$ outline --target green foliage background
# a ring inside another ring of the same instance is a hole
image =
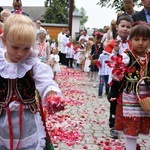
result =
[[[115,12],[122,10],[123,10],[123,0],[99,0],[97,3],[97,5],[100,5],[100,7],[108,7],[106,8],[110,7],[115,9],[117,11]],[[141,2],[141,0],[133,0],[134,4],[139,7],[142,5]]]

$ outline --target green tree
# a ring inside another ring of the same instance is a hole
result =
[[[96,4],[99,5],[102,7],[110,7],[115,9],[116,11],[123,10],[123,4],[122,6],[123,0],[98,0],[100,1]],[[135,5],[140,6],[141,6],[141,0],[133,0],[135,4]]]
[[[86,12],[84,8],[82,6],[79,11],[78,9],[79,13],[83,16],[82,17],[80,21],[80,25],[84,25],[87,21],[88,20],[88,16],[86,16]]]
[[[69,4],[70,0],[46,0],[45,3],[46,10],[44,15],[43,16],[45,20],[46,23],[55,23],[64,24],[68,24],[69,16]]]

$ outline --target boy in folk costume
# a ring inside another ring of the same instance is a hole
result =
[[[109,55],[116,55],[121,54],[127,49],[131,49],[131,44],[129,40],[129,36],[133,20],[132,20],[130,16],[126,15],[123,15],[119,17],[117,21],[117,25],[116,27],[118,35],[116,39],[114,39],[105,47],[105,51],[109,53],[111,54]],[[110,91],[108,95],[108,100],[110,103],[110,114],[109,121],[110,133],[110,137],[114,138],[118,138],[118,133],[114,131],[115,120],[116,108],[117,103],[116,100],[112,101],[111,100],[112,98],[116,98],[117,94],[116,96],[117,92],[116,92],[118,89],[118,83],[113,81],[111,72],[110,71],[109,79],[109,83],[112,84]],[[119,50],[120,51],[116,51],[116,46]]]

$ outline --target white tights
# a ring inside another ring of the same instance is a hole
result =
[[[126,150],[136,150],[137,144],[137,138],[135,138],[125,137],[125,144]]]
[[[96,72],[92,72],[93,74],[93,83],[96,84],[97,83],[97,79],[98,73]]]

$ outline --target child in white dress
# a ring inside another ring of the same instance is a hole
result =
[[[54,79],[53,77],[54,81],[56,78],[56,73],[59,73],[60,71],[60,64],[59,63],[60,59],[59,54],[58,56],[59,51],[57,47],[56,47],[52,49],[52,54],[50,56],[50,66],[51,66],[54,73]]]
[[[83,71],[84,67],[85,59],[85,48],[86,46],[84,42],[84,39],[81,39],[79,44],[78,48],[77,52],[78,50],[78,57],[77,62],[79,65],[81,71]]]
[[[52,39],[52,41],[50,45],[51,53],[52,51],[52,49],[57,47],[57,43],[56,43],[55,39]]]
[[[38,52],[33,49],[36,41],[36,30],[33,21],[29,17],[19,14],[11,14],[7,19],[4,24],[2,40],[7,49],[0,48],[0,59],[1,63],[0,72],[0,133],[0,150],[9,150],[42,150],[46,148],[46,134],[42,119],[42,109],[43,105],[46,106],[45,99],[55,94],[61,95],[61,91],[56,83],[53,79],[53,73],[51,67],[39,61],[38,57]],[[40,109],[36,99],[35,94],[35,90],[37,90],[41,98],[41,102]]]
[[[86,46],[85,53],[85,61],[84,68],[84,72],[87,73],[89,81],[90,79],[91,74],[89,73],[91,73],[90,69],[91,61],[89,57],[90,57],[91,50],[93,42],[89,41],[88,42]]]

